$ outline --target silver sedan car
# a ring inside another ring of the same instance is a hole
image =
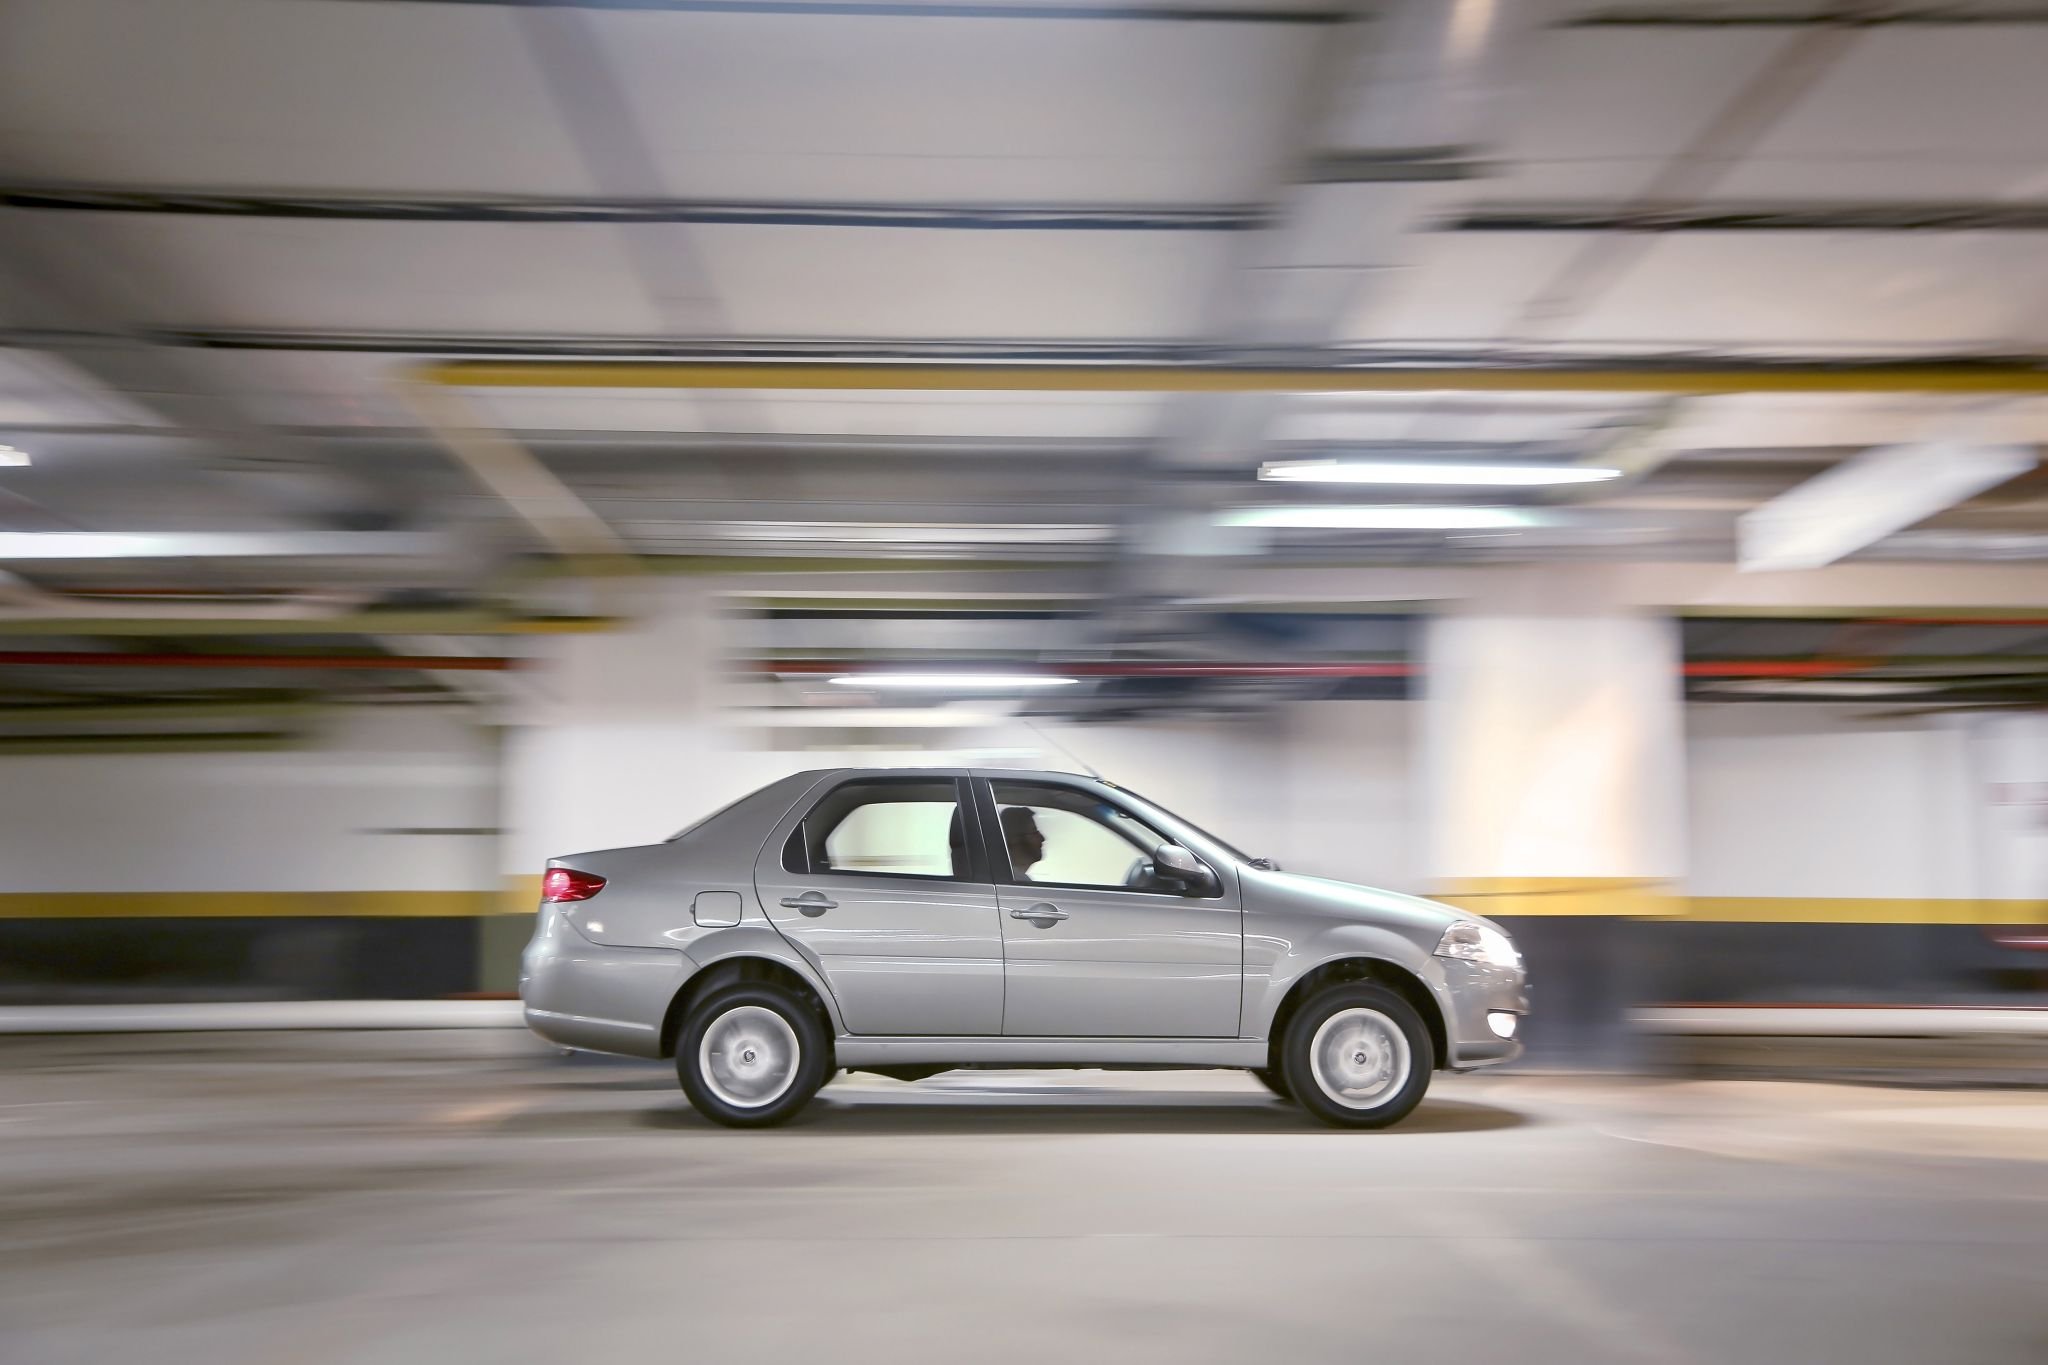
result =
[[[1248,1069],[1276,1093],[1338,1127],[1383,1128],[1414,1110],[1436,1069],[1465,1070],[1513,1059],[1526,1000],[1523,965],[1507,934],[1485,919],[1427,900],[1279,871],[1114,783],[1060,772],[836,769],[798,773],[751,794],[662,843],[552,858],[536,930],[522,960],[521,991],[530,1028],[563,1047],[674,1060],[688,1100],[709,1119],[736,1127],[776,1124],[796,1113],[839,1068],[913,1079],[961,1067],[1195,1067]]]

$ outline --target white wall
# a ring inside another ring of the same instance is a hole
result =
[[[452,710],[355,709],[327,719],[312,749],[271,753],[20,756],[0,759],[0,892],[79,891],[483,890],[502,872],[533,875],[551,854],[659,839],[731,799],[801,767],[955,764],[1078,769],[1060,748],[1238,846],[1295,870],[1404,890],[1427,890],[1414,766],[1416,707],[1400,702],[1311,702],[1253,720],[1044,727],[1054,745],[1015,723],[980,731],[934,731],[926,744],[824,751],[772,747],[766,733],[699,722],[694,712],[581,718],[507,733],[508,766],[527,775],[503,793],[521,837],[500,842],[487,836],[379,834],[394,827],[485,828],[501,823],[493,741]],[[1688,893],[1705,897],[2048,898],[2048,716],[1880,718],[1880,708],[1744,703],[1687,708]]]
[[[1702,897],[2048,899],[2048,718],[2038,715],[1883,717],[1889,706],[1745,703],[1685,707],[1686,892]],[[1419,707],[1404,702],[1317,702],[1291,706],[1259,721],[1057,727],[1050,735],[1106,773],[1252,853],[1275,856],[1289,869],[1400,890],[1428,891],[1417,764]],[[1071,767],[1049,752],[1043,766]]]
[[[1690,894],[1708,897],[1960,898],[2048,898],[2048,858],[2044,858],[2042,810],[2021,800],[2024,784],[2048,784],[2048,722],[2038,716],[1887,716],[1892,707],[1745,703],[1688,707],[1688,776],[1691,854]]]
[[[488,828],[497,825],[495,754],[491,738],[448,709],[355,709],[323,719],[315,746],[300,751],[9,756],[0,759],[0,892],[483,890],[495,886],[494,841],[490,836],[391,834],[377,831],[400,828]]]
[[[721,625],[710,596],[688,585],[664,585],[631,631],[551,640],[547,664],[524,675],[534,691],[506,740],[506,876],[535,876],[552,855],[657,841],[726,803],[795,770],[843,766],[984,766],[1081,771],[1086,765],[1255,855],[1273,856],[1289,868],[1402,889],[1418,888],[1408,730],[1413,709],[1398,702],[1313,703],[1246,720],[1026,726],[1010,720],[985,728],[882,732],[864,748],[808,747],[814,732],[747,729],[729,723],[735,690],[717,674]]]
[[[2048,715],[2023,713],[1974,717],[1968,725],[1972,777],[1984,799],[1978,826],[1982,895],[1990,898],[2048,900]]]
[[[630,632],[551,641],[553,664],[532,678],[538,693],[507,740],[505,873],[533,876],[551,855],[658,840],[725,803],[795,770],[839,766],[978,765],[1078,770],[1085,763],[1246,850],[1296,870],[1402,890],[1429,890],[1426,817],[1417,770],[1421,706],[1400,702],[1303,702],[1251,720],[1044,726],[1044,737],[1014,722],[979,730],[933,730],[862,748],[802,748],[797,733],[735,728],[727,718],[734,695],[715,667],[725,652],[713,600],[698,587],[668,584]],[[1881,718],[1882,707],[1747,703],[1684,707],[1684,753],[1653,766],[1684,769],[1668,807],[1686,809],[1684,846],[1652,861],[1689,868],[1685,889],[1700,897],[2048,898],[2048,717]]]
[[[1275,785],[1272,850],[1286,869],[1400,891],[1426,891],[1416,769],[1418,707],[1396,701],[1309,702],[1284,712],[1286,768]]]

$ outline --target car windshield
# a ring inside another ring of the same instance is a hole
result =
[[[1127,789],[1104,782],[1133,804],[1165,817],[1187,828],[1238,862],[1254,862],[1253,858],[1226,841],[1219,838],[1187,818],[1169,810]]]

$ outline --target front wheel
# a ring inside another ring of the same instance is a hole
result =
[[[676,1060],[680,1083],[693,1108],[710,1120],[731,1127],[762,1127],[783,1123],[810,1101],[828,1077],[829,1040],[814,1008],[791,992],[770,984],[749,984],[714,992],[690,1010],[678,1040]]]
[[[1294,1099],[1324,1122],[1340,1127],[1383,1128],[1402,1120],[1418,1105],[1428,1086],[1435,1060],[1429,1032],[1414,1008],[1398,994],[1381,986],[1361,982],[1335,985],[1313,997],[1290,1021],[1281,1044],[1281,1070]]]

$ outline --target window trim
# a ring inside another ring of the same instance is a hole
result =
[[[1009,864],[1007,845],[1000,835],[999,808],[992,789],[996,781],[1071,792],[1108,805],[1169,843],[1179,843],[1129,806],[1091,788],[1035,776],[980,776],[972,778],[981,838],[987,857],[986,865],[998,886],[1136,896],[1176,902],[1205,901],[1225,898],[1227,891],[1223,876],[1210,859],[1194,848],[1187,848],[1210,873],[1212,889],[1205,893],[1145,890],[1126,886],[1019,880]]]
[[[785,874],[808,881],[823,878],[858,878],[868,880],[897,880],[931,884],[990,886],[990,865],[967,778],[947,774],[855,773],[833,783],[810,800],[784,836],[778,858]],[[808,821],[819,808],[845,788],[855,786],[906,785],[936,786],[943,783],[953,786],[955,804],[961,816],[966,864],[966,875],[946,875],[812,866]],[[792,840],[803,853],[805,866],[801,872],[790,867],[788,855]]]

